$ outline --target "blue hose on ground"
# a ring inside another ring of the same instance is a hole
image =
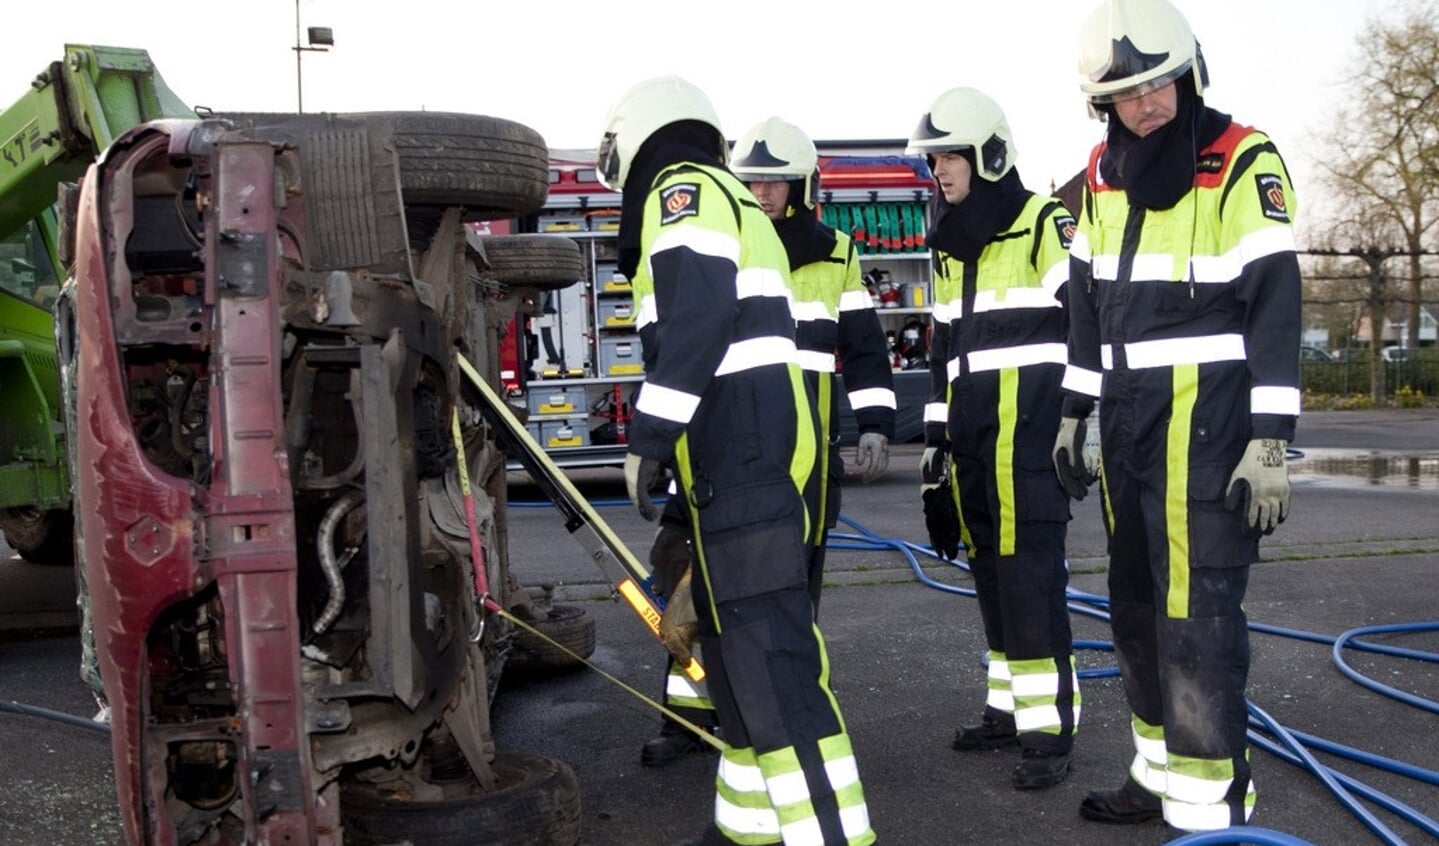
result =
[[[1287,730],[1250,701],[1249,742],[1286,762],[1307,769],[1364,825],[1389,846],[1403,846],[1404,841],[1358,801],[1360,797],[1396,815],[1427,833],[1439,838],[1439,822],[1412,807],[1352,777],[1319,763],[1310,752],[1311,748],[1429,784],[1439,785],[1439,772],[1359,750],[1300,732]],[[1438,714],[1439,703],[1374,681],[1352,669],[1342,656],[1345,648],[1429,662],[1439,662],[1437,654],[1356,639],[1365,635],[1439,631],[1439,621],[1356,628],[1336,637],[1250,622],[1250,630],[1331,646],[1334,662],[1341,672],[1364,687],[1401,702]],[[920,583],[948,592],[974,597],[974,591],[935,581],[922,570],[917,554],[940,560],[931,548],[900,539],[879,536],[857,522],[841,515],[839,519],[859,534],[832,533],[829,548],[864,550],[896,549],[905,556]],[[1238,826],[1218,831],[1191,833],[1170,842],[1170,846],[1196,846],[1200,844],[1254,843],[1263,846],[1314,846],[1308,842],[1283,833],[1249,826]],[[1108,621],[1108,598],[1071,590],[1067,591],[1070,611]],[[1111,641],[1075,641],[1075,647],[1114,650]],[[949,563],[967,571],[968,566],[958,561]],[[1274,735],[1281,743],[1262,735],[1262,730]],[[1106,675],[1118,675],[1116,668]]]
[[[66,713],[24,704],[13,701],[0,701],[0,711],[4,711],[53,721],[80,728],[104,734],[109,734],[111,729],[108,724]]]
[[[1190,833],[1168,842],[1166,846],[1209,846],[1209,844],[1256,844],[1256,846],[1314,846],[1309,842],[1284,833],[1263,828],[1244,825],[1221,830]]]

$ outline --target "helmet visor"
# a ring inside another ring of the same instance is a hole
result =
[[[1191,68],[1191,63],[1187,62],[1169,71],[1118,90],[1089,94],[1089,102],[1094,105],[1106,105],[1139,97],[1164,87],[1185,75]]]

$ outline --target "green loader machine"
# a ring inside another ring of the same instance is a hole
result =
[[[64,564],[73,562],[70,484],[52,310],[66,276],[66,258],[58,252],[57,203],[93,160],[121,133],[149,120],[172,117],[194,117],[194,112],[168,89],[144,50],[98,46],[66,45],[63,60],[53,62],[31,81],[29,90],[0,115],[0,529],[7,543],[28,561]]]

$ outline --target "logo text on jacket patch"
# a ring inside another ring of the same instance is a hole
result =
[[[691,183],[671,185],[661,191],[662,216],[660,223],[664,225],[673,223],[685,217],[697,215],[699,211],[699,186]]]
[[[1053,219],[1061,245],[1066,249],[1069,249],[1077,230],[1076,219],[1070,215],[1057,215]]]
[[[1261,210],[1267,218],[1287,223],[1291,221],[1286,206],[1282,179],[1276,174],[1257,174],[1256,180]]]
[[[1225,156],[1221,153],[1209,153],[1200,157],[1196,165],[1196,173],[1218,173],[1222,172],[1225,161]]]

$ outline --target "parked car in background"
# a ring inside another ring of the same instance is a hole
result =
[[[1318,347],[1305,345],[1300,347],[1300,359],[1305,362],[1312,361],[1326,362],[1335,360],[1328,352]]]
[[[1409,348],[1398,346],[1384,347],[1381,351],[1381,358],[1387,362],[1400,362],[1407,361],[1412,359]]]

